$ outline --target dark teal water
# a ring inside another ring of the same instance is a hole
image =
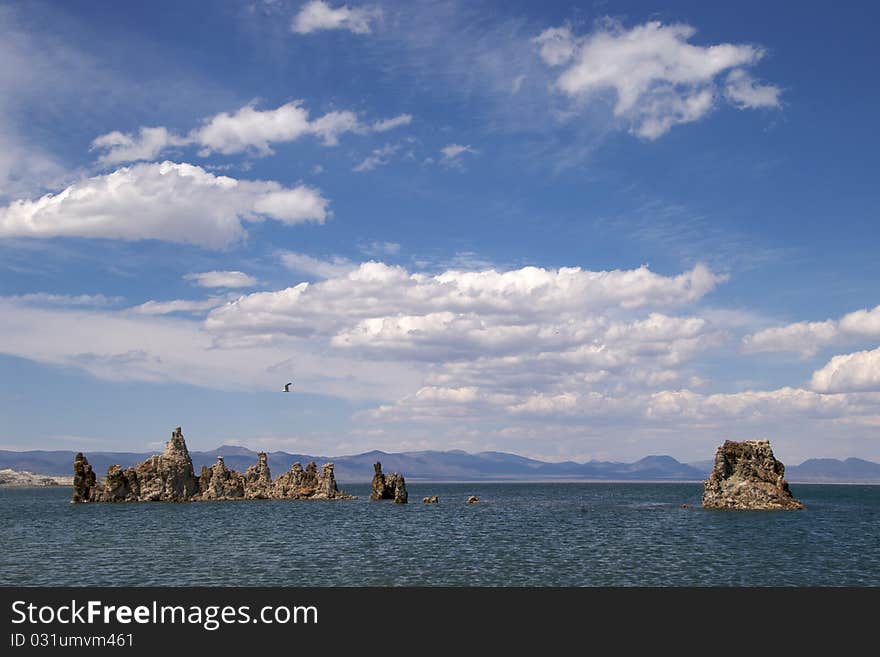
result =
[[[410,505],[358,501],[324,502],[267,501],[169,504],[70,505],[68,489],[0,490],[0,585],[37,585],[383,586],[400,585],[561,586],[880,586],[880,486],[793,485],[792,490],[809,508],[799,512],[727,512],[680,508],[683,503],[698,505],[702,488],[700,484],[596,484],[410,484]],[[438,493],[440,505],[421,504],[422,496]],[[469,493],[481,497],[480,505],[463,504]],[[349,486],[348,491],[365,497],[367,486]]]

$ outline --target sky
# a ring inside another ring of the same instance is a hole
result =
[[[506,451],[551,461],[632,460],[666,453],[684,461],[710,459],[723,440],[768,439],[782,461],[854,456],[880,461],[880,166],[877,6],[872,3],[541,2],[342,2],[338,0],[126,3],[78,0],[0,4],[0,449],[145,450],[160,448],[173,428],[181,425],[192,449],[225,444],[320,455],[422,450]]]

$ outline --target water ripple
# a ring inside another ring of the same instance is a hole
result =
[[[351,502],[268,501],[167,504],[69,505],[69,489],[0,490],[0,584],[36,586],[62,585],[365,586],[880,586],[876,547],[880,542],[880,487],[801,485],[794,491],[809,507],[803,512],[717,512],[680,508],[683,503],[698,506],[702,487],[690,484],[410,484],[411,500],[438,494],[439,505],[370,503],[366,486],[345,487],[362,498]],[[470,506],[463,501],[474,493],[482,502]]]

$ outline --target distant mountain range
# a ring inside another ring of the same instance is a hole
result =
[[[368,482],[373,474],[373,463],[380,461],[386,472],[399,471],[410,481],[603,481],[703,481],[708,475],[714,463],[710,460],[684,464],[667,455],[648,456],[632,463],[602,461],[550,463],[502,452],[484,452],[473,454],[458,450],[391,453],[373,451],[355,455],[331,457],[288,453],[280,451],[267,453],[273,477],[288,470],[293,462],[334,462],[337,480],[341,483]],[[880,464],[856,458],[842,459],[812,459],[786,468],[786,477],[790,482],[815,483],[880,483]],[[54,476],[71,474],[74,451],[0,451],[0,467]],[[205,465],[211,466],[221,454],[227,466],[242,472],[257,461],[257,452],[239,446],[223,445],[212,451],[190,451],[196,473]],[[99,476],[103,476],[109,465],[133,466],[153,453],[105,452],[87,452],[86,456]]]

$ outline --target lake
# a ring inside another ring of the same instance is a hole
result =
[[[700,506],[701,483],[655,483],[449,484],[411,483],[409,505],[368,501],[369,485],[340,485],[361,498],[354,501],[256,501],[69,505],[70,488],[0,489],[0,585],[26,586],[584,586],[880,586],[880,486],[792,484],[792,492],[809,507],[797,512],[706,511],[681,505]],[[422,504],[422,496],[437,494],[440,504]],[[463,503],[471,493],[482,499],[477,505]]]

